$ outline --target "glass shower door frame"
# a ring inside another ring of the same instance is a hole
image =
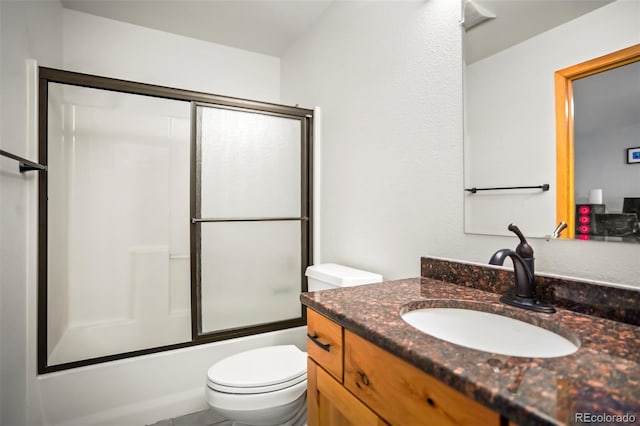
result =
[[[311,214],[313,210],[311,192],[312,185],[311,160],[313,127],[312,114],[300,114],[297,108],[294,114],[284,112],[279,108],[275,109],[264,103],[261,108],[232,106],[209,102],[191,102],[191,179],[192,183],[191,204],[191,266],[192,334],[194,341],[208,342],[222,340],[306,325],[306,310],[300,305],[300,318],[298,318],[209,332],[202,331],[202,320],[201,228],[204,223],[211,223],[295,221],[300,222],[300,251],[301,255],[299,272],[302,285],[301,291],[307,291],[307,282],[305,274],[306,267],[311,264],[312,252],[311,230],[312,226]],[[300,216],[262,217],[202,217],[200,197],[201,193],[201,160],[200,156],[201,149],[198,145],[198,107],[208,107],[254,113],[300,121]]]
[[[199,284],[195,274],[197,268],[195,232],[203,221],[196,216],[196,161],[195,110],[198,104],[227,108],[298,119],[302,123],[301,160],[301,216],[290,220],[299,220],[301,229],[301,252],[300,275],[301,291],[307,291],[307,281],[304,273],[312,258],[312,235],[313,217],[312,194],[313,110],[199,92],[43,67],[39,67],[38,146],[40,164],[48,165],[48,83],[55,83],[190,102],[192,111],[191,121],[190,188],[190,209],[192,221],[190,225],[191,277],[191,340],[163,346],[153,347],[57,364],[49,364],[47,348],[49,313],[47,303],[52,295],[48,288],[48,173],[40,173],[38,179],[38,269],[37,358],[38,374],[42,374],[197,345],[209,342],[306,325],[306,313],[300,304],[300,316],[294,319],[205,334],[199,332],[200,301],[198,292]]]

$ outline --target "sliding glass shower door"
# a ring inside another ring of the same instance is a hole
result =
[[[39,162],[48,166],[48,172],[39,174],[38,269],[38,373],[44,373],[306,324],[299,296],[306,288],[305,269],[311,259],[311,110],[226,97],[40,67],[39,82]]]
[[[55,83],[51,83],[48,92],[48,214],[48,300],[47,355],[49,365],[61,364],[183,342],[191,340],[189,289],[189,202],[190,104],[185,102]]]
[[[308,213],[304,159],[307,155],[303,141],[307,130],[304,118],[202,105],[197,105],[197,136],[196,159],[197,189],[194,216],[195,231],[194,240],[197,244],[197,285],[200,302],[198,316],[198,335],[290,320],[301,317],[299,300],[302,265],[307,263],[306,252]]]

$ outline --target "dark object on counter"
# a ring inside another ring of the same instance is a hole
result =
[[[631,236],[637,232],[638,224],[638,218],[636,213],[606,213],[604,214],[596,214],[595,219],[597,230],[597,235],[612,236]]]
[[[640,220],[640,197],[625,197],[623,200],[623,206],[622,213],[635,213]]]
[[[549,313],[554,313],[556,309],[551,306],[536,300],[535,297],[534,253],[532,248],[528,243],[522,233],[516,225],[510,223],[508,230],[515,233],[518,237],[520,241],[515,251],[508,249],[502,249],[495,252],[489,260],[489,264],[496,265],[503,265],[505,258],[510,257],[514,266],[515,294],[508,293],[503,295],[500,300],[504,303],[514,306],[538,312]]]

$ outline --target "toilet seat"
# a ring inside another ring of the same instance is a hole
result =
[[[247,351],[228,357],[214,364],[208,371],[208,387],[215,391],[232,394],[258,394],[277,391],[293,387],[306,381],[306,353],[291,345],[283,345],[259,348]]]
[[[307,381],[306,371],[294,379],[267,386],[243,387],[225,386],[208,380],[208,387],[216,391],[233,394],[258,394],[277,391],[285,389]]]

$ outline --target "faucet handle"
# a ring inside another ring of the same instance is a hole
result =
[[[520,240],[520,244],[516,248],[515,252],[523,258],[533,258],[534,254],[533,249],[528,243],[525,238],[523,234],[517,226],[512,223],[508,226],[508,230],[514,233]]]
[[[552,238],[559,238],[562,231],[568,227],[567,223],[563,221],[562,220],[554,230],[552,236]]]

